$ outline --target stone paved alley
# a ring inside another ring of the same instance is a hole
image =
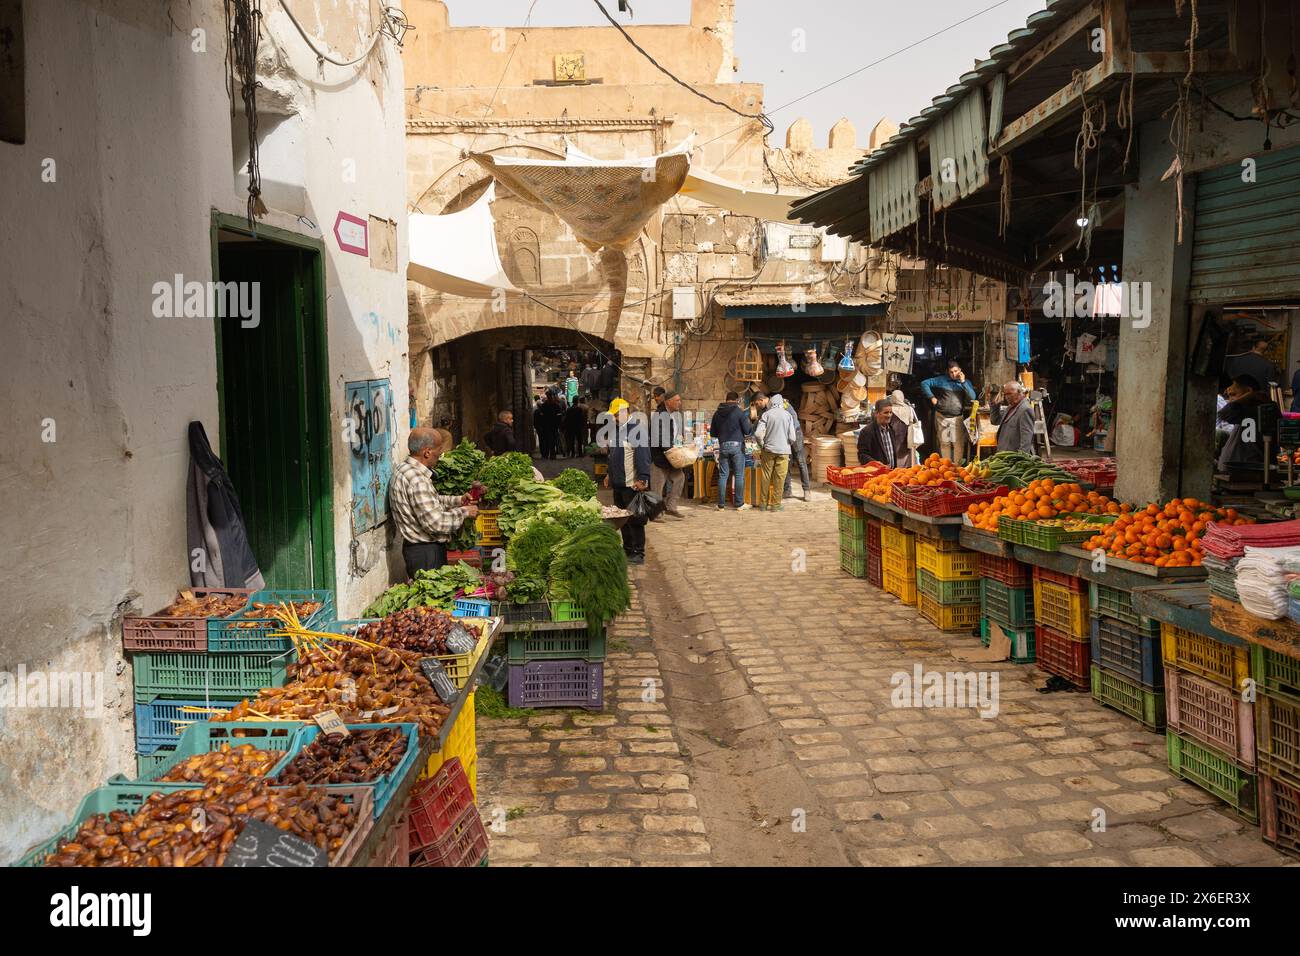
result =
[[[776,515],[686,505],[687,520],[662,519],[650,527],[648,563],[634,570],[634,606],[611,630],[604,714],[543,710],[519,719],[479,719],[480,804],[492,829],[491,865],[1059,865],[1074,866],[1293,865],[1213,798],[1167,771],[1164,739],[1080,693],[1037,693],[1046,676],[1032,665],[959,663],[951,652],[979,648],[974,636],[940,632],[894,598],[838,570],[835,504],[823,492]],[[919,663],[929,671],[996,669],[1000,679],[1000,712],[988,720],[969,710],[892,707],[890,675]],[[792,572],[795,548],[806,548],[806,572]],[[654,703],[643,700],[647,678],[661,688]],[[1098,809],[1105,813],[1105,831],[1091,827]]]

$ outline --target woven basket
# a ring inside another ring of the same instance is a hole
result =
[[[756,384],[762,383],[763,378],[763,364],[762,357],[757,345],[751,341],[746,341],[738,353],[735,362],[735,377],[737,382]]]
[[[676,469],[681,469],[689,467],[698,459],[698,451],[694,445],[672,446],[665,451],[665,457],[671,466]]]

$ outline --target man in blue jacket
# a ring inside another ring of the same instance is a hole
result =
[[[967,436],[964,419],[970,410],[971,404],[979,400],[976,391],[965,375],[956,359],[948,359],[946,374],[932,377],[923,381],[920,387],[925,398],[929,400],[934,411],[934,429],[935,441],[941,456],[959,464],[964,463],[967,450]]]
[[[748,507],[745,502],[745,462],[744,439],[754,434],[748,414],[739,407],[739,394],[735,391],[729,391],[724,402],[719,405],[711,421],[710,433],[719,443],[718,508],[724,509],[727,484],[730,475],[735,474],[735,486],[733,492],[733,502],[737,510],[744,510]]]
[[[615,506],[626,509],[636,494],[649,488],[651,473],[651,457],[648,439],[644,425],[629,427],[629,404],[621,398],[617,398],[609,405],[609,413],[617,421],[617,428],[609,447],[608,468],[604,483],[613,493]],[[624,551],[630,564],[645,564],[645,518],[634,518],[628,520],[621,529]]]

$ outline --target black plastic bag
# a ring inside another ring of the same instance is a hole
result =
[[[640,491],[632,498],[626,509],[633,516],[632,520],[643,522],[653,521],[666,510],[666,504],[662,496],[652,491]]]

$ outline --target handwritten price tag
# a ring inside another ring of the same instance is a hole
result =
[[[349,736],[349,731],[337,713],[333,710],[328,710],[314,716],[313,720],[326,735],[334,735]]]
[[[445,705],[452,706],[459,697],[461,692],[455,685],[448,675],[442,662],[434,658],[425,658],[420,661],[420,666],[427,679],[428,678],[436,693]]]

